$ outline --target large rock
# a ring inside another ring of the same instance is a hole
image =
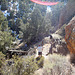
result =
[[[67,46],[70,52],[74,54],[75,54],[75,17],[73,17],[71,21],[70,21],[66,27],[65,32],[65,40],[67,44]]]

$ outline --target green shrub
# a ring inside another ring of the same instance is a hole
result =
[[[39,68],[42,68],[44,64],[44,57],[42,55],[41,57],[37,57],[36,60],[36,62]]]
[[[5,60],[5,56],[1,51],[0,53],[0,75],[3,74],[2,68],[4,64]]]
[[[4,74],[2,75],[33,75],[34,71],[38,69],[38,67],[36,63],[36,61],[35,61],[33,56],[29,57],[31,56],[28,57],[28,56],[23,57],[25,58],[17,56],[13,56],[13,59],[7,60],[13,62],[15,62],[10,65],[6,65]],[[4,70],[4,69],[3,68],[3,70]]]

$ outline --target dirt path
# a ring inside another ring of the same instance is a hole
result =
[[[43,45],[42,57],[43,55],[46,59],[47,56],[46,55],[49,51],[49,49],[51,45],[50,44],[47,44]],[[38,51],[36,49],[36,58],[38,55]]]
[[[45,55],[49,52],[49,49],[51,45],[49,44],[45,44],[44,46],[43,44],[43,49],[42,56],[44,56],[45,60],[44,58],[44,62],[45,64],[46,60],[48,60],[48,56]],[[43,74],[43,69],[41,67],[39,70],[35,71],[34,75],[43,75],[42,72]],[[38,56],[38,52],[37,50],[36,57]]]
[[[51,44],[45,44],[43,47],[43,52],[42,53],[44,57],[45,57],[48,52],[49,52],[49,47],[50,49]]]

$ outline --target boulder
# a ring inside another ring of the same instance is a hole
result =
[[[66,27],[65,32],[65,40],[67,44],[67,46],[70,52],[71,53],[75,54],[75,17],[73,17],[71,21],[70,21]]]

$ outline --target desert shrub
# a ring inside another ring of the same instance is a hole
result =
[[[44,64],[44,58],[45,57],[41,56],[36,58],[36,62],[39,68],[42,68]]]
[[[72,69],[69,62],[66,58],[65,56],[53,54],[54,55],[50,55],[46,61],[45,59],[45,62],[42,75],[71,75],[72,71]]]

